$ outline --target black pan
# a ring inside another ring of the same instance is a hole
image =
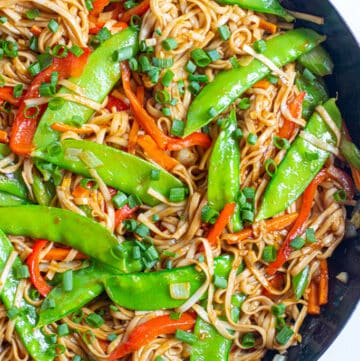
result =
[[[335,252],[329,261],[330,278],[329,299],[328,305],[322,308],[321,316],[308,316],[301,329],[303,339],[302,343],[289,349],[287,361],[317,361],[338,335],[350,317],[360,298],[360,234],[356,239],[345,239]],[[321,33],[326,34],[328,38],[325,45],[335,64],[334,74],[326,79],[328,87],[332,96],[338,96],[338,104],[354,141],[360,146],[360,48],[344,21],[331,4],[325,0],[287,0],[282,2],[286,8],[321,16],[325,18],[325,25],[320,26],[309,23],[297,21],[297,26],[308,26]],[[349,280],[347,284],[342,283],[334,277],[341,271],[348,272]],[[352,358],[345,354],[343,359],[354,359],[357,352],[357,344],[351,352]],[[272,360],[273,354],[266,355],[265,361]],[[354,11],[356,11],[356,5],[354,1]]]

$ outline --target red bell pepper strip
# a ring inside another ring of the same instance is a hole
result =
[[[179,151],[179,150],[193,146],[200,146],[206,148],[210,147],[211,143],[211,139],[210,138],[207,134],[199,132],[196,132],[191,134],[184,138],[170,138],[166,146],[166,150],[173,151]]]
[[[217,239],[221,234],[230,220],[235,210],[236,204],[234,201],[233,203],[229,203],[225,205],[215,223],[211,229],[207,237],[208,241],[211,246],[215,246]]]
[[[298,118],[301,115],[302,111],[302,104],[306,94],[306,92],[300,92],[295,99],[288,104],[288,108],[290,113],[294,118]],[[283,138],[290,139],[295,130],[297,126],[296,123],[295,123],[290,120],[283,117],[283,125],[280,129],[278,135],[279,137]]]
[[[119,99],[114,96],[110,94],[108,97],[108,101],[106,107],[110,112],[114,106],[116,110],[118,112],[129,109],[129,105],[124,102],[120,99]]]
[[[35,77],[25,95],[21,100],[18,111],[15,117],[11,132],[10,141],[10,147],[13,152],[20,155],[29,155],[33,149],[32,141],[37,127],[38,122],[46,106],[45,104],[40,106],[38,111],[33,114],[28,114],[24,100],[40,97],[39,88],[43,82],[49,82],[53,71],[58,71],[58,80],[70,77],[77,77],[81,74],[89,56],[90,50],[86,48],[81,56],[77,57],[70,52],[64,59],[54,58],[51,66],[44,70]]]
[[[115,211],[115,227],[116,227],[123,221],[127,219],[134,218],[135,214],[139,207],[135,207],[131,208],[126,203],[126,205],[119,209]]]
[[[110,0],[96,0],[92,2],[93,9],[90,12],[91,15],[97,15],[101,13],[104,9],[110,2]]]
[[[330,165],[327,170],[328,176],[341,184],[347,195],[347,200],[352,200],[354,196],[355,192],[354,182],[353,181],[349,174],[342,170],[332,165]]]
[[[21,98],[15,98],[13,94],[13,89],[15,88],[9,87],[4,87],[0,88],[0,101],[5,101],[15,106],[18,106]]]
[[[131,332],[127,341],[123,343],[111,353],[108,360],[110,361],[114,361],[131,353],[139,349],[160,335],[165,334],[173,334],[178,329],[185,331],[194,328],[196,317],[190,313],[183,313],[179,319],[175,320],[171,319],[169,315],[158,316],[149,320],[138,326]]]
[[[292,250],[290,243],[293,239],[300,235],[304,232],[305,224],[306,220],[307,220],[311,210],[316,191],[318,186],[322,181],[328,177],[327,169],[322,169],[316,176],[308,186],[303,194],[303,198],[301,207],[299,215],[284,241],[280,249],[277,254],[276,260],[270,263],[266,269],[266,272],[271,275],[275,274],[275,273],[287,260]]]
[[[121,15],[123,16],[120,17],[120,21],[127,22],[125,23],[129,22],[132,16],[135,15],[141,16],[142,15],[150,8],[150,0],[143,0],[140,4],[130,9]]]
[[[29,269],[30,275],[30,279],[32,284],[39,292],[45,298],[50,291],[52,287],[48,285],[42,276],[40,272],[39,264],[40,260],[40,254],[44,247],[45,248],[49,241],[43,240],[37,240],[33,246],[32,251],[27,258],[26,262]]]

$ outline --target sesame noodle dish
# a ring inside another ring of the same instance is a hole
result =
[[[275,0],[0,0],[0,361],[255,361],[271,355],[274,361],[286,361],[288,349],[301,343],[306,327],[301,327],[306,317],[316,317],[328,302],[329,284],[328,259],[347,233],[349,224],[354,232],[360,225],[355,194],[360,188],[360,151],[352,141],[336,103],[341,91],[332,98],[324,82],[333,72],[334,65],[326,49],[326,37],[321,32],[323,17],[287,10]],[[347,274],[338,270],[340,280],[345,283]],[[315,23],[319,33],[310,28]]]

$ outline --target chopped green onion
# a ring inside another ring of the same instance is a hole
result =
[[[7,22],[7,17],[3,16],[1,16],[0,19],[0,24],[3,24]]]
[[[93,152],[86,150],[81,153],[80,153],[79,157],[86,166],[90,168],[96,168],[100,167],[104,165],[102,161],[98,158],[96,156]]]
[[[176,299],[185,300],[183,299],[188,299],[190,296],[190,284],[189,282],[185,282],[183,283],[171,283],[169,287],[171,298]]]
[[[9,308],[7,311],[7,315],[10,320],[14,320],[17,316],[19,314],[19,310],[18,308],[14,306],[14,307]]]
[[[128,59],[132,57],[133,53],[132,47],[128,46],[115,50],[113,53],[112,57],[114,62],[120,62],[124,60]]]
[[[162,253],[163,255],[169,257],[174,257],[172,258],[178,257],[178,254],[177,253],[166,250],[165,249]]]
[[[214,278],[214,286],[218,288],[225,289],[227,286],[227,279],[223,277],[215,275]]]
[[[216,221],[219,215],[219,212],[215,210],[215,209],[208,205],[206,205],[202,208],[201,215],[201,220],[207,223],[214,224]]]
[[[55,19],[51,19],[48,24],[47,26],[50,31],[54,33],[59,29],[59,25],[56,21]]]
[[[140,29],[142,21],[141,17],[137,15],[132,15],[130,19],[130,25],[131,27],[136,29]]]
[[[174,119],[172,123],[171,129],[170,131],[172,135],[180,137],[183,135],[184,130],[185,126],[185,122],[178,119]]]
[[[144,72],[149,71],[151,69],[151,65],[149,59],[146,55],[142,55],[139,57],[139,61],[141,68],[141,70]]]
[[[94,10],[93,9],[93,5],[92,0],[85,0],[85,4],[88,11]]]
[[[29,66],[28,69],[29,73],[33,76],[35,76],[40,73],[41,69],[40,64],[39,62],[35,62]]]
[[[158,214],[154,214],[152,217],[152,219],[154,222],[158,222],[160,220],[160,216]]]
[[[49,353],[55,357],[59,356],[65,353],[66,349],[64,345],[55,343],[55,344],[50,345],[49,352]]]
[[[37,52],[38,50],[38,38],[36,36],[32,36],[29,41],[29,48],[33,51]]]
[[[155,180],[156,181],[160,179],[160,170],[158,169],[152,169],[150,174],[150,178],[151,180]]]
[[[189,59],[185,66],[185,70],[189,73],[191,73],[195,72],[196,69],[196,65],[190,60]]]
[[[315,232],[313,228],[307,228],[305,232],[306,234],[306,240],[310,243],[315,243],[317,241],[315,236]]]
[[[138,260],[136,259],[141,259],[141,251],[140,247],[136,246],[134,246],[132,250],[132,255],[133,259]]]
[[[13,108],[12,104],[8,103],[10,102],[4,101],[1,105],[1,110],[5,112],[5,113],[9,113],[12,109]]]
[[[63,323],[65,324],[60,324],[57,329],[57,333],[59,337],[65,336],[69,334],[70,332],[70,331],[67,324]]]
[[[246,198],[249,199],[254,199],[255,197],[255,188],[253,187],[244,187],[242,191]]]
[[[165,264],[165,268],[168,269],[172,269],[173,265],[172,267],[172,260],[166,260]]]
[[[170,201],[173,202],[180,202],[184,200],[186,195],[186,189],[182,187],[175,187],[170,189],[169,198]]]
[[[162,78],[161,82],[164,87],[168,87],[171,83],[173,79],[175,74],[170,70],[167,70]]]
[[[39,300],[40,298],[40,294],[38,290],[33,287],[30,287],[29,293],[29,297],[33,300]]]
[[[143,251],[146,251],[146,245],[144,243],[137,240],[135,242],[138,247]]]
[[[48,106],[51,110],[58,110],[64,105],[65,101],[64,99],[59,97],[55,97],[49,101]]]
[[[277,76],[270,74],[265,78],[270,82],[270,83],[276,85],[278,83],[279,79]]]
[[[195,334],[181,330],[182,329],[177,329],[174,337],[181,341],[186,343],[192,345],[196,342],[197,342],[198,338]]]
[[[243,133],[241,129],[239,128],[237,128],[234,133],[236,138],[239,139],[243,137]]]
[[[172,58],[163,58],[153,57],[152,60],[152,64],[156,67],[163,68],[167,68],[171,67],[174,63],[174,59]]]
[[[114,341],[117,337],[118,336],[114,333],[112,333],[107,336],[107,340],[111,341],[110,342]]]
[[[15,42],[9,41],[4,41],[2,47],[5,54],[7,56],[11,58],[14,58],[18,56],[18,46]]]
[[[227,25],[223,25],[219,27],[218,26],[218,31],[220,38],[224,41],[228,40],[230,37],[231,33],[229,27]]]
[[[132,71],[137,71],[139,67],[138,62],[136,58],[133,57],[128,60],[128,62],[129,66]]]
[[[347,197],[347,192],[345,190],[341,189],[341,190],[336,191],[333,196],[335,201],[340,202],[345,201]]]
[[[73,287],[73,271],[70,269],[63,273],[62,285],[62,289],[66,292],[68,292],[72,291]]]
[[[298,236],[297,237],[293,239],[290,243],[290,245],[293,249],[298,250],[299,250],[305,245],[306,241],[302,238]]]
[[[286,309],[286,305],[282,303],[280,303],[271,307],[271,313],[275,316],[282,316],[284,313]]]
[[[128,204],[131,209],[141,205],[142,203],[138,196],[135,194],[131,194],[128,198]]]
[[[34,105],[29,105],[25,107],[24,112],[24,117],[29,119],[32,118],[36,118],[40,112],[40,110],[38,106]]]
[[[155,101],[159,103],[160,104],[165,104],[169,103],[170,99],[170,95],[168,91],[163,90],[159,90],[155,92]]]
[[[276,260],[276,256],[277,254],[276,249],[274,246],[270,245],[266,246],[265,246],[263,251],[262,258],[265,262],[272,262]]]
[[[138,6],[138,3],[132,0],[127,0],[129,1],[125,1],[123,4],[125,10],[128,10],[136,6],[137,4]]]
[[[238,60],[234,55],[233,57],[229,58],[229,61],[233,69],[237,69],[240,68],[240,64]]]
[[[56,86],[51,83],[42,83],[39,88],[39,92],[41,96],[53,96],[56,92]]]
[[[5,80],[3,77],[3,76],[0,75],[0,88],[5,86],[6,81]]]
[[[26,17],[31,20],[34,19],[40,15],[40,11],[37,9],[30,9],[32,10],[27,10],[25,13]]]
[[[249,108],[250,106],[250,98],[245,97],[241,99],[238,105],[241,110],[245,110]]]
[[[82,309],[79,309],[73,313],[71,317],[71,320],[75,323],[81,323],[84,317],[84,313]]]
[[[190,83],[188,87],[189,91],[194,95],[196,95],[200,90],[200,84],[197,82],[194,81],[190,82]]]
[[[80,57],[84,52],[85,51],[78,46],[77,45],[73,45],[69,50],[71,53],[77,57]]]
[[[277,170],[277,166],[276,162],[272,159],[267,159],[264,165],[266,173],[271,177],[272,177],[276,174]]]
[[[255,338],[253,334],[254,333],[248,333],[244,334],[241,340],[241,346],[246,349],[253,348],[255,345]]]
[[[216,61],[220,59],[221,59],[221,55],[220,54],[216,49],[211,49],[213,50],[208,50],[207,53],[212,62]]]
[[[316,80],[316,76],[308,69],[306,67],[303,71],[303,75],[308,81],[312,82]]]
[[[72,361],[83,361],[83,360],[80,355],[76,355],[74,356]]]
[[[202,49],[201,48],[197,48],[197,49],[192,50],[190,54],[191,57],[194,61],[196,65],[200,67],[204,67],[208,66],[211,62],[211,60],[207,53]]]
[[[101,327],[104,323],[105,322],[103,318],[99,315],[96,313],[92,313],[88,315],[85,320],[88,325],[93,328],[97,328]]]
[[[16,98],[20,97],[22,95],[23,89],[23,84],[17,84],[13,89],[13,96]]]
[[[149,235],[150,234],[150,230],[149,229],[145,224],[141,223],[136,227],[135,232],[135,233],[142,237],[145,237]]]
[[[254,212],[250,210],[245,209],[241,211],[241,218],[245,221],[250,222],[248,223],[253,223],[254,219]]]
[[[257,141],[257,135],[253,133],[249,133],[248,137],[247,138],[247,143],[251,145],[255,145]]]
[[[281,150],[285,150],[289,148],[290,146],[290,142],[285,138],[283,138],[276,136],[273,137],[273,142],[276,148],[277,148]]]
[[[155,28],[155,33],[159,36],[163,35],[162,34],[161,30],[158,28],[156,30]]]
[[[95,335],[94,335],[93,331],[89,330],[85,330],[87,331],[83,332],[82,336],[82,340],[83,340],[86,345],[87,343],[87,345],[92,343],[95,339]]]
[[[157,67],[153,67],[148,71],[148,75],[150,79],[150,81],[154,84],[156,84],[159,80],[159,78],[161,70]]]
[[[190,81],[196,81],[200,83],[208,82],[209,80],[208,76],[204,74],[189,74],[188,79]]]
[[[17,279],[21,279],[28,278],[30,275],[29,270],[27,265],[20,265],[14,269],[15,277]]]
[[[164,116],[170,117],[171,116],[171,112],[170,108],[166,107],[163,107],[161,110]]]
[[[179,80],[177,83],[178,90],[180,95],[183,95],[185,92],[184,88],[185,86],[184,80]]]
[[[276,341],[281,345],[285,345],[290,339],[293,336],[294,332],[289,326],[285,326],[277,333],[276,337]]]
[[[54,299],[46,298],[43,302],[41,306],[41,309],[44,310],[51,309],[55,308],[55,301]]]
[[[152,245],[151,246],[147,248],[144,254],[145,257],[150,261],[154,261],[159,259],[159,254],[156,248]]]
[[[111,37],[111,33],[108,28],[104,27],[98,32],[98,34],[93,36],[90,41],[90,44],[94,47],[96,48],[97,47],[102,43],[107,40]]]
[[[256,40],[253,44],[253,47],[256,52],[259,53],[264,53],[266,50],[267,46],[266,42],[262,39],[257,41]]]
[[[176,39],[172,38],[169,38],[162,41],[161,44],[164,50],[170,51],[176,49],[178,45]]]
[[[59,72],[55,71],[51,73],[50,82],[50,84],[54,85],[55,87],[58,81],[58,73]],[[73,118],[75,117],[74,115]]]
[[[109,306],[109,307],[111,311],[115,312],[119,311],[118,310],[117,306],[116,306],[112,304]]]
[[[177,98],[173,98],[173,100],[172,98],[169,104],[172,106],[175,106],[178,102],[179,100]]]
[[[181,312],[170,312],[170,319],[175,320],[179,320],[182,314]]]

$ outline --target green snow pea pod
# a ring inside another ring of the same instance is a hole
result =
[[[168,198],[171,188],[180,187],[184,187],[181,181],[163,169],[147,161],[123,151],[107,146],[93,142],[82,140],[67,139],[60,142],[63,151],[58,155],[54,157],[48,155],[46,160],[74,173],[82,175],[86,177],[90,177],[89,168],[81,159],[81,153],[91,154],[96,157],[101,163],[96,169],[99,175],[107,185],[129,194],[135,194],[145,203],[149,205],[155,205],[160,202],[147,193],[150,188]],[[152,170],[159,170],[160,175],[158,180],[151,180],[151,174]]]
[[[121,272],[134,272],[142,270],[142,265],[136,259],[133,263],[131,256],[123,253],[120,244],[117,238],[103,226],[95,221],[89,218],[64,209],[35,205],[26,205],[15,207],[6,207],[0,208],[0,227],[6,234],[27,236],[39,239],[43,239],[64,244],[74,248]]]
[[[347,139],[345,134],[342,134],[341,140],[340,143],[340,149],[341,153],[349,164],[354,167],[360,170],[360,151],[358,147],[352,142]]]
[[[69,80],[81,88],[85,97],[97,102],[102,103],[105,98],[120,78],[121,73],[119,61],[113,61],[113,53],[118,50],[123,50],[126,58],[130,58],[136,54],[138,50],[138,31],[132,27],[128,28],[114,35],[104,42],[94,51],[91,54],[81,76],[77,78],[70,78]],[[38,125],[33,141],[35,148],[42,152],[49,146],[59,139],[59,133],[53,130],[50,126],[55,122],[71,123],[71,116],[77,116],[81,118],[81,123],[86,123],[93,113],[93,109],[87,107],[70,101],[65,101],[62,107],[56,110],[52,110],[48,107],[41,119]],[[62,87],[58,93],[65,94],[71,93],[71,91]]]
[[[278,0],[216,0],[219,4],[234,5],[238,5],[238,6],[246,9],[253,10],[258,12],[276,15],[284,19],[289,22],[293,21],[294,17],[285,9],[281,6]]]
[[[232,344],[232,340],[230,340],[219,334],[217,330],[210,324],[204,321],[199,317],[198,317],[195,324],[194,333],[198,336],[198,340],[192,345],[190,361],[227,361],[229,356],[230,349]]]
[[[292,286],[296,299],[300,299],[302,296],[308,284],[309,280],[309,274],[310,268],[308,264],[305,268],[296,275],[292,277]]]
[[[257,221],[273,217],[283,211],[295,201],[303,192],[323,166],[329,155],[328,151],[319,148],[303,138],[298,136],[290,147],[285,156],[279,165],[275,174],[270,181],[264,193],[263,200],[256,218]],[[308,121],[304,131],[319,139],[323,142],[335,145],[336,141],[335,136],[326,123],[316,111]],[[329,99],[323,106],[332,119],[339,128],[341,127],[342,118],[339,110],[336,105],[335,99]]]
[[[330,56],[322,46],[318,46],[306,54],[299,57],[298,62],[314,74],[319,76],[323,76],[332,74],[334,66],[333,62]]]
[[[38,172],[34,172],[33,175],[33,180],[32,189],[36,202],[41,205],[49,205],[55,195],[55,188],[54,184],[50,181],[45,182],[41,177]]]
[[[240,188],[240,150],[238,137],[236,135],[237,123],[235,110],[233,108],[228,119],[223,121],[222,128],[213,148],[209,163],[208,186],[208,204],[218,211],[222,210],[226,204],[236,201]],[[235,232],[242,229],[242,224],[239,209],[236,209],[231,221],[232,230]]]
[[[29,204],[29,201],[27,199],[21,198],[12,194],[0,191],[0,207],[4,207],[17,206],[22,205]]]
[[[36,307],[26,302],[25,298],[20,298],[17,305],[16,304],[17,312],[15,318],[15,328],[24,346],[34,360],[39,361],[50,361],[54,360],[55,355],[52,343],[49,343],[40,329],[35,328],[37,320],[37,316]],[[0,296],[3,303],[7,311],[15,309],[14,301],[20,281],[15,278],[15,269],[23,264],[18,256],[17,256],[6,278],[5,284],[2,288]],[[14,249],[11,243],[0,229],[0,275],[3,272],[9,258]]]
[[[207,124],[226,109],[243,93],[257,82],[270,74],[271,70],[264,63],[254,58],[247,66],[220,72],[211,83],[207,84],[194,99],[189,108],[184,134],[186,136],[196,131]],[[273,37],[266,42],[266,49],[263,55],[272,61],[276,66],[281,67],[290,62],[294,61],[301,55],[308,52],[320,43],[325,40],[325,37],[320,35],[311,29],[299,28],[287,32],[284,34]]]
[[[134,310],[145,310],[168,309],[180,307],[186,300],[172,298],[170,292],[170,285],[181,283],[188,283],[190,287],[190,297],[198,290],[205,280],[205,276],[203,272],[198,272],[193,265],[169,270],[163,270],[154,272],[123,275],[117,275],[104,278],[105,290],[111,300],[121,306]],[[219,276],[227,278],[231,269],[232,257],[227,255],[216,258],[214,261],[214,273]],[[151,294],[151,298],[147,296]]]

